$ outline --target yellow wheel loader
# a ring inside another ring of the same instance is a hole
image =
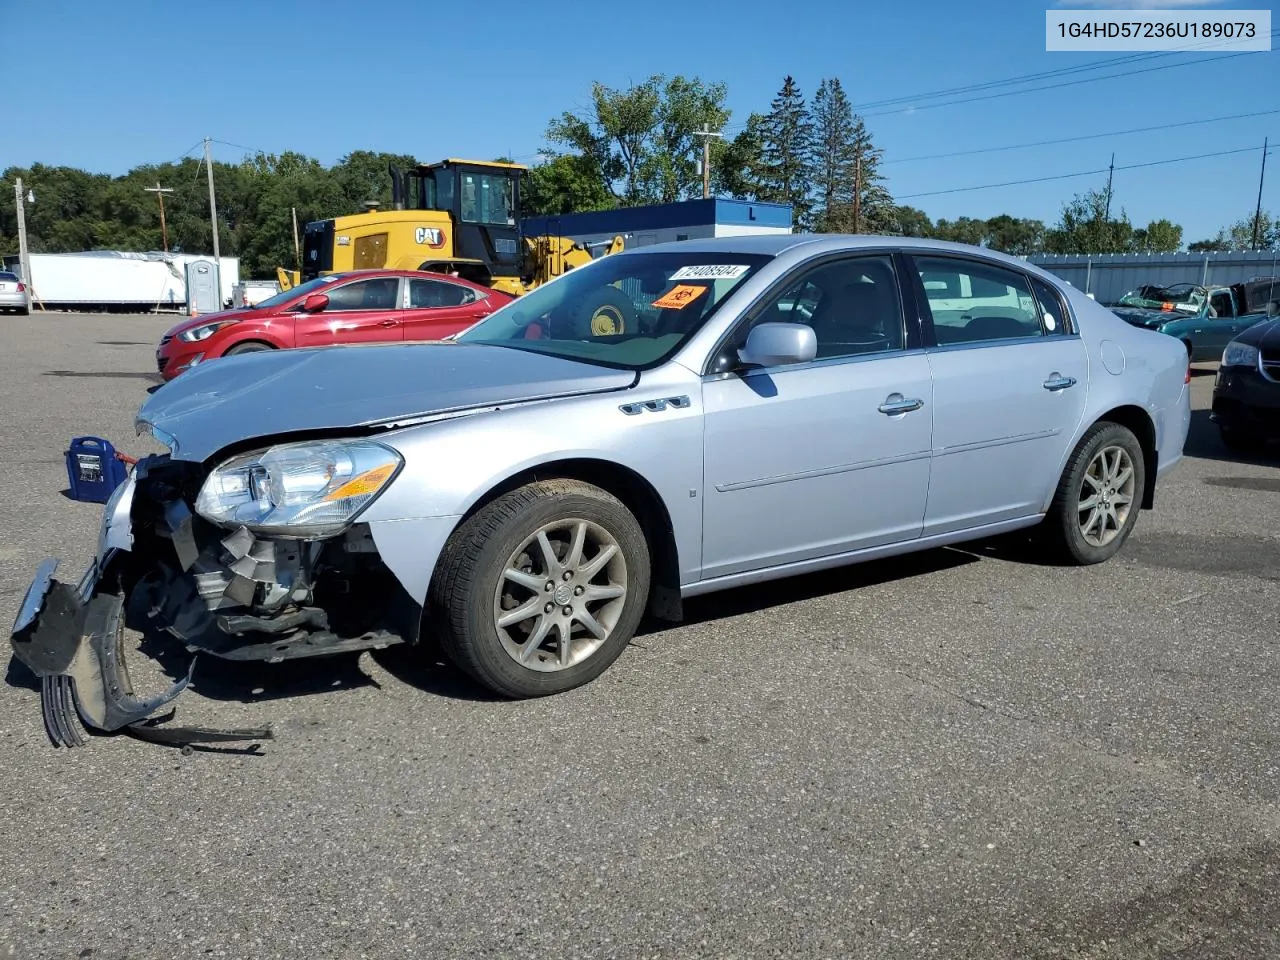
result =
[[[366,212],[307,223],[304,231],[301,271],[277,270],[282,290],[324,274],[364,268],[412,269],[457,275],[515,296],[596,258],[592,250],[599,248],[601,256],[621,251],[626,243],[623,236],[592,246],[574,242],[571,238],[551,236],[525,237],[520,236],[520,178],[527,167],[515,164],[450,159],[404,171],[391,167],[393,208],[386,211],[368,203]]]

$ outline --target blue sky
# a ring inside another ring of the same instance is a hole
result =
[[[449,156],[534,158],[550,118],[587,104],[593,79],[621,87],[655,73],[682,73],[728,84],[733,123],[764,109],[789,72],[809,97],[823,77],[839,76],[855,105],[1096,62],[1124,54],[1045,52],[1045,6],[1082,7],[1084,2],[993,0],[869,3],[864,0],[683,0],[679,2],[547,4],[501,0],[456,4],[385,0],[220,0],[205,4],[140,0],[0,0],[6,38],[0,81],[7,102],[0,168],[40,161],[118,174],[139,163],[172,160],[204,136],[264,151],[299,150],[330,164],[349,150],[364,148],[409,153],[428,163]],[[954,106],[867,108],[866,121],[884,153],[890,192],[937,218],[1008,213],[1053,221],[1072,192],[1105,185],[1106,175],[908,199],[912,194],[1106,168],[1113,150],[1119,165],[1255,146],[1252,152],[1115,173],[1115,197],[1136,224],[1164,215],[1185,225],[1185,240],[1197,240],[1254,211],[1263,136],[1280,145],[1280,114],[1029,149],[920,161],[905,158],[1280,109],[1280,52],[1269,52]],[[1271,159],[1263,206],[1280,214],[1280,150]],[[1196,1],[1194,7],[1265,9],[1266,3]],[[1179,54],[1139,65],[1145,67],[1196,60],[1209,54]],[[218,144],[217,159],[236,162],[245,151]],[[1147,7],[1189,6],[1179,0],[1150,1]],[[1125,1],[1091,0],[1089,6],[1133,6]]]

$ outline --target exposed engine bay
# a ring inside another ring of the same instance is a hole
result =
[[[125,662],[124,629],[171,635],[193,654],[207,653],[224,659],[274,661],[381,648],[418,639],[422,610],[381,560],[368,527],[356,522],[335,535],[310,539],[263,536],[242,525],[231,529],[205,519],[193,509],[208,472],[196,464],[155,455],[137,462],[123,503],[108,503],[98,558],[77,587],[52,579],[52,567],[37,578],[23,605],[13,639],[14,654],[41,677],[44,723],[54,745],[72,746],[83,742],[76,721],[105,732],[126,729],[142,738],[176,744],[270,738],[270,730],[215,730],[161,726],[150,716],[185,690],[195,666],[166,692],[148,699],[135,699]],[[128,536],[118,528],[127,522]]]

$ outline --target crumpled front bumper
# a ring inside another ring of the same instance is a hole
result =
[[[89,567],[76,586],[54,579],[59,561],[49,558],[39,566],[17,615],[10,639],[15,657],[33,671],[41,682],[41,708],[46,731],[53,746],[77,747],[85,742],[81,727],[105,733],[123,731],[145,740],[186,748],[193,744],[269,739],[273,736],[269,728],[230,730],[161,725],[173,715],[157,718],[152,715],[181,694],[190,683],[195,664],[194,657],[186,675],[158,696],[135,697],[123,654],[123,597],[113,593],[94,593],[100,574],[113,560],[110,552]]]
[[[75,746],[84,743],[79,724],[109,733],[140,724],[186,689],[192,672],[158,696],[144,699],[135,698],[121,649],[123,599],[115,594],[93,594],[101,567],[110,561],[110,555],[89,568],[76,586],[55,579],[58,560],[46,559],[37,570],[18,613],[10,638],[14,655],[40,678],[42,712],[47,733],[55,746]]]

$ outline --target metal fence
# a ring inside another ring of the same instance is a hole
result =
[[[1074,255],[1035,255],[1028,257],[1028,261],[1054,274],[1094,297],[1100,303],[1113,304],[1128,292],[1144,284],[1168,285],[1183,282],[1211,285],[1227,285],[1255,278],[1280,276],[1280,253],[1273,251],[1259,252],[1224,252],[1206,253]]]

